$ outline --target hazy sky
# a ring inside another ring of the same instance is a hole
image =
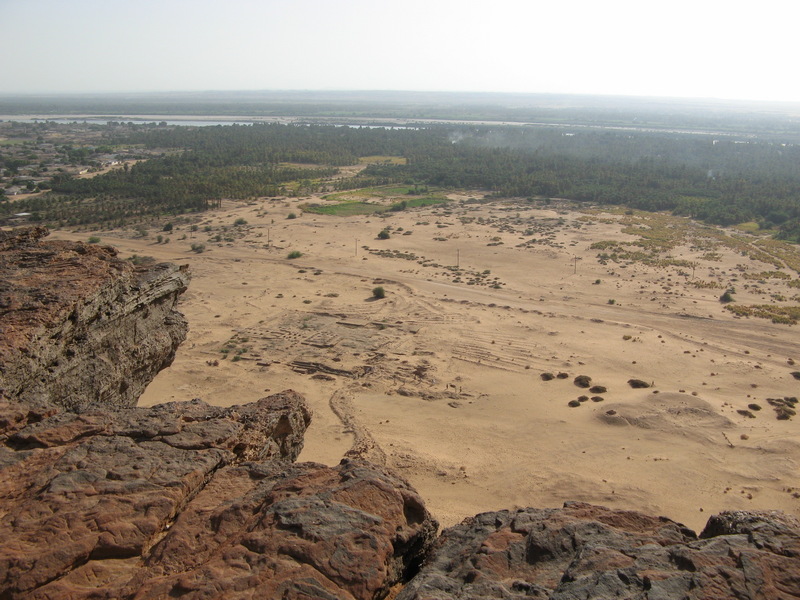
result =
[[[3,26],[0,60],[0,93],[225,90],[430,90],[620,94],[800,101],[795,13],[789,0],[740,3],[729,0],[516,0],[0,0],[0,22]]]

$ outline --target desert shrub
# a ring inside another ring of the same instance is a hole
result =
[[[585,388],[589,388],[591,384],[591,377],[584,375],[580,375],[574,378],[574,384],[579,387]]]
[[[297,217],[296,213],[292,212],[291,212],[287,215],[287,219],[296,219]]]
[[[384,299],[386,294],[384,288],[380,286],[376,287],[372,290],[372,296],[376,299]]]
[[[293,259],[300,258],[303,254],[299,251],[295,250],[290,252],[287,256],[288,259]]]
[[[96,236],[92,236],[88,238],[87,242],[90,244],[96,244],[100,243],[101,239],[101,238]]]
[[[246,219],[240,217],[235,220],[233,224],[235,225],[233,226],[242,226],[247,224],[248,223]]]
[[[388,239],[390,238],[390,234],[388,230],[384,229],[379,232],[377,236],[378,239],[382,239],[383,240]]]
[[[734,301],[734,299],[730,290],[727,290],[720,296],[719,301],[723,303],[729,303]]]
[[[741,317],[754,317],[768,319],[775,323],[793,325],[800,321],[800,306],[755,305],[729,305],[724,308],[734,314]]]
[[[156,261],[154,257],[150,256],[140,256],[135,254],[130,257],[126,260],[137,266],[144,266],[154,264]]]
[[[206,248],[205,244],[201,243],[192,243],[190,247],[192,251],[199,254],[200,253],[204,252],[205,248]]]
[[[649,388],[650,384],[642,380],[638,379],[631,379],[627,381],[631,388]]]

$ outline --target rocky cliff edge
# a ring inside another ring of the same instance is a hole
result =
[[[178,296],[186,290],[189,280],[188,269],[170,264],[161,264],[149,269],[138,269],[129,262],[119,259],[114,248],[67,241],[43,241],[48,231],[41,226],[0,233],[0,394],[10,398],[77,409],[93,405],[114,408],[133,406],[157,372],[171,364],[178,346],[186,338],[187,321],[175,308]]]
[[[221,408],[196,400],[142,408],[131,407],[152,376],[170,362],[187,328],[174,303],[189,281],[186,270],[168,264],[138,272],[107,248],[43,240],[44,230],[30,229],[0,237],[0,598],[250,598],[375,600],[389,596],[401,600],[467,599],[732,598],[800,598],[800,522],[780,512],[734,512],[713,516],[700,536],[669,519],[573,502],[558,509],[529,508],[476,515],[436,537],[437,524],[412,486],[386,468],[352,457],[335,467],[296,462],[311,415],[302,397],[290,390],[246,405]]]

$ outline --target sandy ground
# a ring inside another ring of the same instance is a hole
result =
[[[583,214],[567,207],[533,207],[522,204],[468,204],[461,195],[446,207],[416,209],[382,216],[332,217],[303,214],[295,200],[225,203],[221,210],[202,215],[195,233],[185,224],[174,227],[167,244],[155,244],[156,228],[147,239],[134,239],[130,232],[55,232],[52,236],[79,240],[95,234],[127,256],[138,254],[190,265],[194,280],[180,303],[191,329],[171,368],[161,372],[140,401],[143,405],[196,398],[218,405],[240,404],[289,387],[304,394],[315,413],[300,459],[335,465],[355,442],[363,454],[397,469],[421,492],[431,510],[446,527],[478,512],[520,506],[560,506],[564,501],[578,500],[666,515],[698,531],[711,513],[729,509],[781,509],[800,516],[800,417],[780,421],[766,399],[800,395],[800,382],[791,375],[800,359],[798,327],[731,315],[718,300],[723,289],[695,287],[698,280],[736,286],[738,303],[771,302],[772,294],[797,295],[782,279],[748,280],[742,276],[775,269],[728,248],[691,243],[670,253],[696,262],[695,269],[598,262],[594,241],[638,239],[621,231],[620,214]],[[576,375],[587,375],[608,391],[590,392],[572,383]],[[650,389],[632,389],[626,382],[635,377],[654,384]],[[391,239],[378,241],[375,236],[386,224],[393,228]],[[567,403],[582,395],[599,397],[571,407]],[[376,285],[387,291],[382,301],[371,298]],[[203,242],[207,250],[199,254],[190,251],[190,244]],[[545,382],[541,374],[568,374]],[[291,250],[303,252],[301,258],[287,259]]]

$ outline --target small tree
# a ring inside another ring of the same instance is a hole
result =
[[[725,303],[729,303],[734,301],[734,299],[732,295],[732,291],[729,289],[724,292],[719,298],[720,302]]]
[[[385,298],[386,293],[383,287],[377,286],[379,287],[375,287],[372,291],[373,298],[377,299],[381,299]]]
[[[377,236],[378,239],[385,240],[390,238],[390,234],[388,230],[384,229],[379,232]]]

